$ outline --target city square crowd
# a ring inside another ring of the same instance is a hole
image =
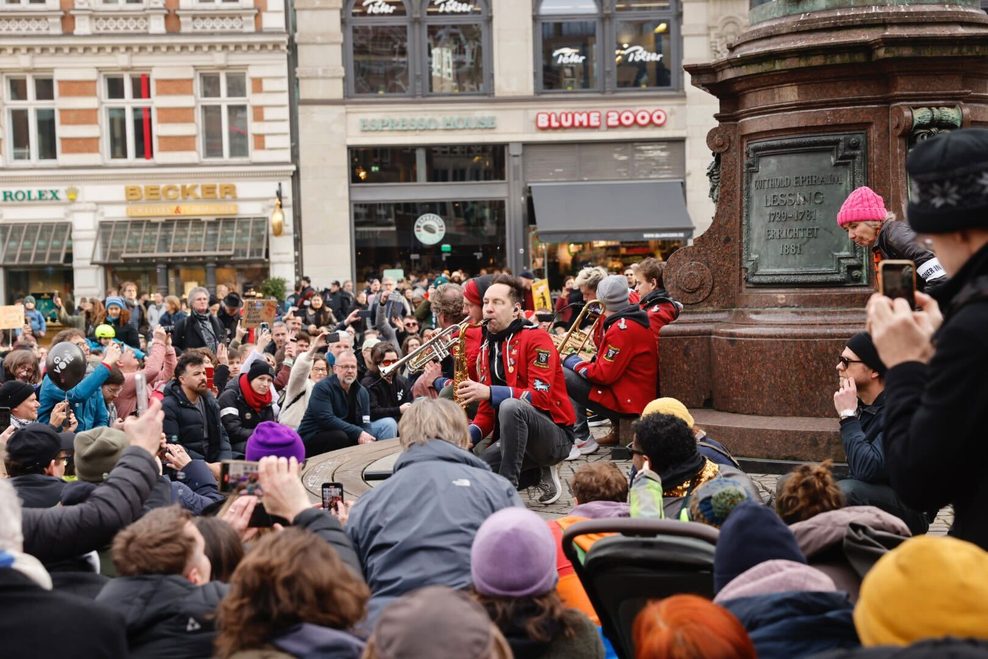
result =
[[[4,478],[0,479],[0,654],[7,657],[597,658],[988,657],[988,411],[988,129],[961,129],[916,146],[907,162],[911,185],[907,219],[896,219],[871,188],[855,189],[835,219],[851,240],[882,258],[910,259],[918,272],[915,305],[875,293],[867,305],[867,322],[833,357],[840,385],[833,395],[848,476],[837,478],[831,462],[800,465],[781,478],[767,501],[725,444],[706,434],[683,403],[663,395],[659,369],[662,328],[690,312],[663,287],[664,263],[650,257],[617,274],[592,264],[567,279],[551,313],[535,310],[532,272],[435,272],[355,283],[299,280],[270,323],[246,323],[245,306],[252,295],[229,285],[191,289],[185,299],[141,292],[129,281],[99,299],[54,299],[59,328],[54,336],[31,295],[23,298],[26,320],[3,359],[0,407],[9,410],[9,425],[2,433]],[[659,591],[636,602],[628,620],[631,647],[621,645],[582,564],[598,550],[613,549],[621,529],[563,537],[592,520],[661,522],[716,543],[705,588]],[[395,437],[401,450],[390,477],[355,500],[313,503],[300,477],[306,460]],[[545,519],[536,512],[561,497],[560,464],[600,452],[602,445],[629,450],[630,474],[607,459],[579,465],[568,485],[577,505],[562,518]],[[232,459],[256,462],[256,477],[228,488]],[[951,505],[954,522],[947,538],[926,534],[934,516]]]

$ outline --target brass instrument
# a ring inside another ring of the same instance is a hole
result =
[[[457,390],[460,383],[469,379],[469,372],[466,357],[466,340],[467,328],[473,325],[469,325],[460,330],[452,353],[454,357],[454,375],[452,383],[453,400],[465,410],[467,405],[464,401],[461,400]]]
[[[559,356],[564,358],[572,354],[581,353],[592,355],[596,354],[597,347],[592,340],[593,333],[597,324],[603,316],[604,304],[598,300],[593,300],[586,303],[565,335],[551,335]],[[592,324],[585,330],[579,329],[587,318],[592,318]]]
[[[407,364],[411,373],[422,371],[431,361],[441,361],[451,354],[451,350],[469,325],[469,319],[465,319],[458,324],[447,327],[437,333],[428,341],[424,343],[418,348],[404,356],[391,365],[385,366],[380,369],[380,374],[383,378],[387,378],[394,372]]]

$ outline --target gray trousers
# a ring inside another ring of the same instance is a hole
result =
[[[526,401],[511,398],[503,401],[497,408],[499,441],[483,452],[481,458],[497,473],[505,477],[517,488],[522,472],[558,464],[568,456],[572,446],[572,439],[569,433],[554,423],[549,415],[538,410]]]
[[[590,394],[594,385],[590,382],[570,369],[564,367],[563,372],[567,390],[576,415],[576,422],[573,428],[576,441],[584,441],[590,437],[589,429],[586,412],[589,409],[604,417],[613,419],[621,415],[609,409],[590,400]]]
[[[924,513],[911,509],[903,503],[890,485],[869,483],[852,479],[843,479],[837,483],[845,498],[846,506],[874,506],[902,520],[907,525],[914,536],[925,534],[929,528],[929,520]]]

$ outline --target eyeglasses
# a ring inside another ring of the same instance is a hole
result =
[[[846,369],[851,363],[865,363],[861,360],[850,359],[842,355],[838,359],[839,363],[843,365]]]
[[[628,451],[634,455],[638,455],[643,456],[646,454],[642,450],[633,444],[628,445]]]

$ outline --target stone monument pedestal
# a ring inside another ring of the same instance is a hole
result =
[[[709,172],[717,209],[713,224],[694,244],[671,255],[665,271],[666,288],[687,306],[679,321],[663,329],[661,343],[662,395],[677,397],[693,410],[698,424],[743,457],[799,460],[844,459],[832,397],[837,386],[836,361],[847,338],[864,328],[864,305],[874,289],[872,253],[853,244],[835,222],[838,209],[852,189],[866,184],[884,197],[887,208],[903,218],[907,199],[905,157],[913,144],[939,132],[969,125],[988,125],[988,17],[974,1],[932,4],[837,0],[776,0],[751,10],[751,24],[720,61],[686,66],[695,84],[720,99],[719,125],[709,132],[707,142],[715,157]]]

